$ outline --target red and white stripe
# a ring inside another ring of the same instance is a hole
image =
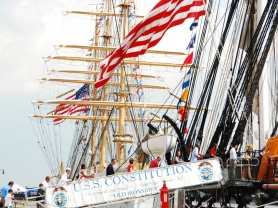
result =
[[[118,47],[107,56],[99,65],[102,70],[94,86],[98,89],[104,86],[108,81],[112,75],[116,67],[119,65],[123,58],[127,58],[134,57],[144,54],[146,50],[156,45],[162,38],[167,30],[174,26],[182,24],[187,18],[193,18],[196,16],[200,16],[205,15],[205,10],[204,6],[205,0],[161,0],[154,7],[148,15],[139,23],[134,27]]]
[[[63,104],[59,104],[56,108],[54,115],[72,115],[79,112],[83,112],[89,110],[89,108],[90,107],[81,105]],[[62,123],[65,119],[63,118],[57,118],[53,120],[54,124],[54,125],[58,125]],[[67,100],[75,100],[76,94],[74,94],[64,99]]]

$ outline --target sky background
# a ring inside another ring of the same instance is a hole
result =
[[[1,113],[0,138],[1,143],[0,160],[0,170],[4,168],[5,174],[0,171],[0,186],[2,187],[12,180],[22,186],[35,187],[44,180],[45,176],[50,175],[50,170],[49,170],[35,135],[32,125],[28,116],[34,113],[33,106],[30,101],[38,99],[38,88],[39,84],[37,78],[42,77],[42,71],[45,65],[42,57],[50,56],[54,51],[53,45],[60,43],[64,43],[73,44],[66,39],[73,36],[78,40],[82,35],[82,33],[74,34],[63,32],[61,26],[66,22],[61,11],[84,9],[88,3],[95,3],[96,0],[87,1],[83,0],[50,0],[46,1],[40,0],[2,0],[0,3],[0,61],[1,72],[0,81],[1,105],[0,109]],[[153,1],[149,2],[145,0],[141,2],[146,13],[158,1]],[[172,29],[171,33],[166,33],[166,36],[174,33],[178,36],[182,36],[179,30]],[[143,14],[140,10],[138,14]]]
[[[57,0],[50,0],[46,1],[40,0],[1,0],[0,5],[0,50],[1,54],[0,59],[1,77],[0,75],[1,112],[0,139],[1,143],[0,148],[0,169],[5,169],[5,174],[0,174],[0,187],[4,186],[11,180],[25,187],[38,186],[39,183],[44,180],[45,176],[50,174],[44,158],[38,144],[28,115],[33,114],[33,106],[30,101],[37,99],[38,87],[38,83],[37,78],[41,76],[44,65],[43,57],[50,55],[54,50],[53,45],[58,42],[60,35],[60,27],[63,21],[62,12],[66,10],[70,6],[74,6],[75,1]]]

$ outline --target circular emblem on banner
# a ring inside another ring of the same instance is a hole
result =
[[[68,202],[68,198],[66,194],[61,192],[60,193],[56,193],[53,197],[53,200],[55,205],[60,207],[64,207],[67,203]]]
[[[207,182],[213,179],[214,177],[214,173],[213,169],[207,166],[203,167],[202,167],[199,172],[199,177],[200,175],[201,180]]]

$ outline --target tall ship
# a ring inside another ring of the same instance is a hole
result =
[[[239,207],[245,207],[250,204],[263,205],[277,203],[278,176],[276,168],[278,151],[277,122],[277,29],[278,20],[277,9],[278,0],[269,1],[243,0],[217,1],[207,0],[157,0],[153,2],[130,0],[100,0],[87,3],[85,9],[65,11],[64,15],[85,28],[81,35],[77,32],[73,42],[55,45],[55,54],[45,58],[45,70],[40,80],[38,98],[32,101],[35,111],[31,118],[37,138],[52,174],[53,181],[59,180],[66,167],[71,169],[70,178],[74,181],[62,187],[55,185],[46,189],[45,207],[156,207],[160,205],[159,192],[165,181],[172,197],[169,203],[174,207],[214,207],[216,202],[222,207],[229,207],[233,202]],[[78,180],[82,163],[87,165],[87,174],[93,174],[94,178],[82,181]],[[112,159],[116,159],[115,172],[114,176],[106,176],[106,169]],[[150,161],[161,156],[160,167],[149,170]],[[135,172],[126,172],[131,157],[134,161]],[[236,146],[236,161],[231,161],[230,150]],[[174,164],[176,153],[180,151],[182,163]],[[193,162],[191,160],[195,148],[198,148],[198,160]],[[212,155],[210,149],[215,146],[216,155]],[[253,147],[246,158],[246,151],[249,147]]]

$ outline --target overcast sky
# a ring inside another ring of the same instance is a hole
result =
[[[38,85],[37,78],[41,76],[44,65],[43,57],[47,56],[54,50],[52,46],[57,40],[60,25],[62,21],[61,12],[66,10],[69,3],[74,1],[58,0],[50,0],[46,1],[40,0],[1,0],[0,5],[0,61],[1,73],[0,80],[1,106],[0,143],[0,169],[5,169],[5,174],[0,174],[0,186],[7,184],[10,179],[23,186],[36,186],[43,180],[46,175],[49,175],[49,171],[42,153],[37,143],[31,123],[28,116],[34,112],[31,100],[37,99]]]
[[[61,33],[61,26],[64,20],[61,12],[75,8],[77,10],[86,7],[86,3],[95,3],[96,0],[87,1],[83,0],[49,0],[45,1],[41,0],[1,0],[0,5],[0,61],[1,72],[0,81],[1,105],[0,144],[0,169],[5,169],[5,174],[0,174],[0,186],[6,185],[11,179],[20,185],[29,187],[38,186],[45,176],[51,174],[38,144],[28,116],[34,113],[31,101],[37,99],[38,89],[38,83],[37,78],[42,76],[42,71],[44,66],[44,62],[42,58],[52,54],[54,50],[53,46],[61,41],[66,44],[66,40]],[[183,35],[174,28],[171,32],[176,34],[177,37]],[[146,4],[147,0],[143,0],[143,4]],[[152,5],[158,1],[152,1]],[[172,34],[166,33],[166,37]]]

